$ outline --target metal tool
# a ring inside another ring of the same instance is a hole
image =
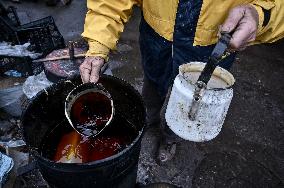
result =
[[[199,104],[202,97],[203,93],[206,88],[209,81],[215,69],[218,65],[220,61],[230,55],[230,53],[226,51],[229,45],[231,38],[232,37],[230,33],[226,32],[221,32],[221,37],[212,52],[207,63],[204,68],[199,77],[195,85],[195,89],[193,98],[192,105],[189,112],[189,119],[194,120],[198,111],[199,107]]]
[[[33,60],[33,63],[39,63],[51,61],[66,60],[70,60],[74,64],[76,59],[80,59],[85,58],[86,54],[84,53],[75,54],[74,46],[74,42],[73,41],[69,41],[68,47],[68,51],[69,55],[65,55],[57,57],[49,57],[41,59]],[[101,73],[104,73],[108,67],[108,62],[105,62],[105,63],[101,69]]]
[[[110,93],[104,88],[102,84],[90,83],[86,83],[80,85],[76,87],[70,92],[66,98],[65,103],[65,115],[70,125],[80,134],[88,137],[90,136],[94,137],[101,133],[110,123],[112,121],[114,114],[114,109],[113,100],[111,97]],[[111,107],[111,113],[110,117],[106,123],[99,129],[98,129],[94,126],[84,127],[84,129],[80,129],[76,126],[72,120],[71,116],[71,112],[73,104],[74,104],[79,97],[88,93],[99,93],[100,95],[104,95],[105,97],[109,99]]]
[[[54,57],[48,58],[38,59],[33,61],[34,63],[38,63],[50,61],[66,60],[70,59],[70,58],[69,54],[68,56]],[[74,55],[74,58],[85,58],[85,54],[84,53],[82,54],[78,54]]]
[[[83,53],[75,54],[74,46],[74,42],[73,41],[69,41],[68,46],[68,53],[70,54],[66,55],[65,55],[57,57],[50,57],[34,60],[33,61],[34,63],[38,63],[50,61],[67,60],[69,60],[73,62],[77,59],[80,58],[85,58],[85,55],[87,54]]]

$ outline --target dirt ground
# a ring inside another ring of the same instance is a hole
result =
[[[167,182],[184,188],[209,188],[213,187],[222,188],[232,187],[259,188],[265,188],[270,187],[275,188],[284,187],[284,83],[284,40],[274,44],[253,46],[240,53],[231,71],[237,81],[234,87],[234,96],[221,132],[216,138],[209,142],[199,143],[184,141],[178,144],[177,154],[172,161],[164,165],[158,165],[155,160],[155,154],[158,136],[157,129],[153,127],[147,130],[142,142],[142,150],[140,156],[138,176],[137,180],[144,184],[156,182]],[[138,42],[138,28],[140,17],[140,12],[137,8],[120,41],[117,52],[112,53],[110,60],[111,67],[115,76],[122,78],[130,83],[141,92],[143,74],[140,63],[140,54]],[[21,4],[14,4],[25,18],[31,19],[49,15],[53,15],[61,33],[69,40],[77,38],[82,31],[85,11],[86,11],[85,2],[80,0],[74,0],[69,7],[58,6],[54,8],[48,8],[42,3],[33,3],[25,1]],[[10,5],[9,1],[3,1],[5,5]],[[3,83],[1,79],[0,86]]]

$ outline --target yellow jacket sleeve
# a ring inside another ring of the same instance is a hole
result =
[[[86,55],[89,56],[100,56],[106,59],[110,50],[116,48],[116,44],[120,36],[120,33],[124,30],[124,25],[130,17],[132,13],[132,9],[135,4],[139,4],[139,0],[87,0],[88,11],[86,15],[84,27],[84,31],[81,35],[88,41],[89,49]]]
[[[259,15],[259,21],[258,32],[256,40],[254,43],[264,43],[268,42],[269,43],[277,41],[279,39],[284,37],[284,0],[254,0],[252,4],[256,9]],[[263,9],[269,11],[270,13],[270,17],[269,21],[267,25],[263,26],[264,18],[264,13]]]

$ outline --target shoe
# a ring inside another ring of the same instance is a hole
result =
[[[157,158],[156,156],[157,163],[161,165],[166,163],[167,162],[172,160],[175,155],[176,151],[177,143],[175,142],[166,142],[164,139],[159,142],[159,144],[157,154]]]

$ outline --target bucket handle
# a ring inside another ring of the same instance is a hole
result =
[[[188,116],[190,120],[194,121],[197,115],[200,108],[199,105],[200,107],[200,102],[202,98],[204,91],[206,87],[206,84],[204,82],[200,82],[198,81],[195,85],[195,91],[194,91],[192,103],[189,111]]]

